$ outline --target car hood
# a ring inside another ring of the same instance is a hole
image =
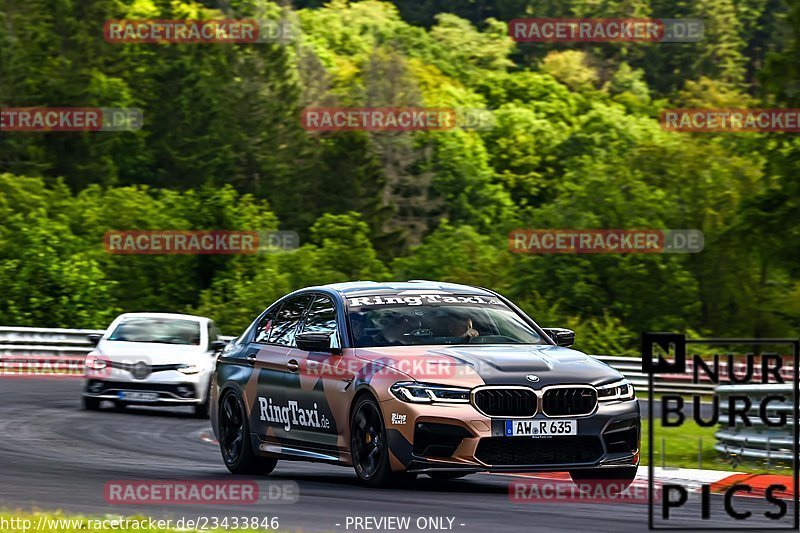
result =
[[[206,351],[199,346],[152,343],[126,342],[102,340],[91,354],[104,359],[120,362],[132,363],[142,361],[152,365],[165,364],[196,364],[200,362]]]
[[[356,349],[356,354],[359,358],[394,368],[421,382],[449,384],[462,386],[493,385],[528,385],[537,388],[554,384],[586,384],[599,385],[622,379],[623,375],[606,364],[579,351],[550,345],[460,345],[456,346],[401,346]]]

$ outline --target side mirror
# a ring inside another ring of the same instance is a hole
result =
[[[296,335],[295,340],[298,348],[304,351],[313,352],[320,352],[339,353],[339,348],[335,345],[334,334],[329,333],[309,332],[304,332]]]
[[[568,347],[574,345],[575,335],[574,331],[563,328],[543,328],[544,331],[557,346]]]
[[[92,346],[97,346],[103,335],[101,334],[88,334],[86,337],[90,344],[94,345]]]
[[[215,340],[217,341],[211,341],[209,344],[209,350],[215,352],[220,351],[226,347],[228,343],[225,341]]]

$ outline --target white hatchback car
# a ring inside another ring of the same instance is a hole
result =
[[[192,315],[157,313],[126,313],[117,317],[103,335],[89,335],[89,340],[96,346],[86,357],[86,378],[82,398],[82,408],[89,410],[98,410],[102,400],[109,400],[119,409],[129,404],[171,406],[192,405],[197,417],[207,417],[210,379],[215,367],[217,353],[228,343],[222,340],[219,330],[211,319]]]

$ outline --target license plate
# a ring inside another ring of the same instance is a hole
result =
[[[560,436],[577,435],[577,420],[571,419],[561,419],[557,420],[506,420],[505,425],[505,435],[510,437],[513,436]]]
[[[140,401],[157,401],[159,398],[159,394],[155,392],[148,392],[126,391],[119,391],[119,397],[121,400]]]

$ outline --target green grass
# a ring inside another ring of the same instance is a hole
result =
[[[716,427],[702,427],[690,421],[686,421],[681,427],[661,427],[658,423],[654,427],[653,461],[655,466],[731,470],[731,465],[722,460],[722,455],[713,449]],[[649,445],[648,420],[642,420],[642,451],[641,460],[644,465],[648,462]]]
[[[678,427],[662,427],[657,422],[654,427],[653,465],[656,466],[733,471],[748,473],[792,474],[791,465],[768,464],[760,461],[745,461],[734,464],[713,448],[716,441],[714,434],[719,427],[702,427],[688,419],[684,424]],[[642,419],[641,464],[646,465],[648,461],[648,421]]]

